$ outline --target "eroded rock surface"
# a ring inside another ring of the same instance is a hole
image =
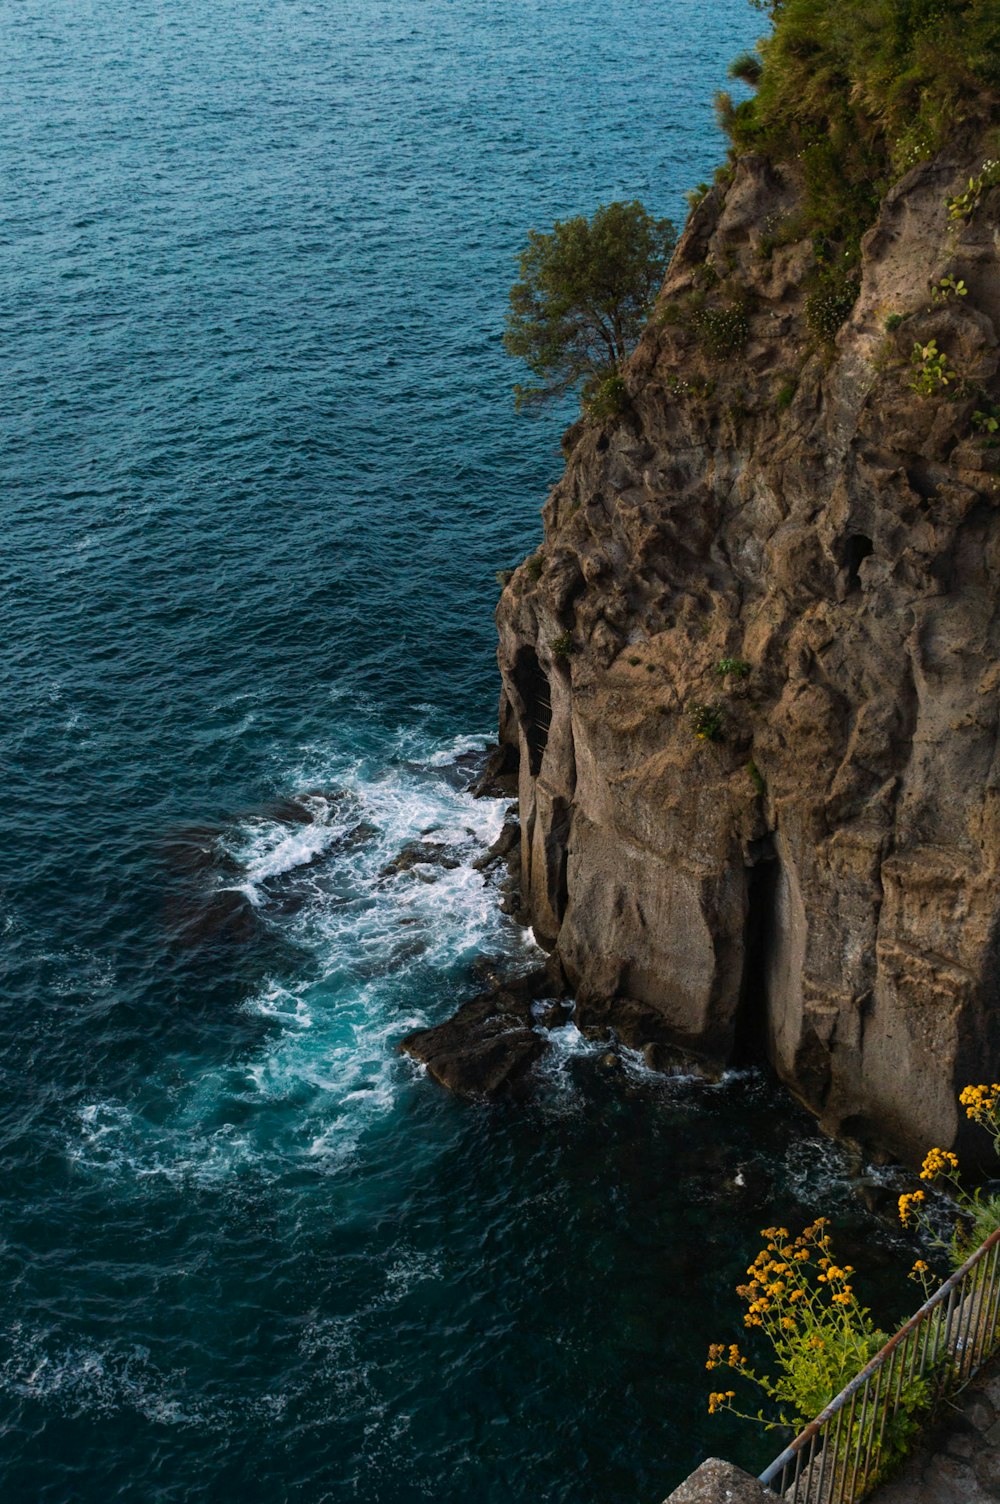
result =
[[[945,202],[983,162],[979,142],[914,168],[890,193],[864,243],[860,297],[833,345],[823,346],[806,322],[809,241],[778,245],[800,202],[795,177],[744,157],[728,190],[713,189],[689,221],[649,328],[627,369],[628,408],[617,420],[570,430],[567,472],[546,503],[542,564],[517,569],[497,608],[504,696],[500,735],[520,758],[521,877],[531,920],[578,999],[578,1019],[628,1020],[631,1043],[673,1044],[717,1063],[758,1046],[829,1128],[913,1156],[958,1137],[957,1089],[995,1069],[1000,1048],[998,724],[1000,720],[1000,452],[973,415],[998,397],[1000,190],[987,194],[970,222],[949,225]],[[704,309],[726,310],[738,298],[749,307],[746,345],[720,355],[704,339]],[[925,396],[912,389],[914,347],[936,341],[956,379]],[[947,273],[965,281],[969,295],[934,301],[929,293]],[[695,733],[707,710],[719,723],[717,741]],[[746,667],[720,674],[724,659]]]

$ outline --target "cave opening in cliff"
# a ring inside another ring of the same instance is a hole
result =
[[[525,647],[519,651],[514,662],[512,675],[515,689],[522,706],[522,724],[527,745],[530,771],[533,777],[538,776],[547,743],[552,714],[550,683],[533,648]]]
[[[855,534],[848,538],[845,548],[845,565],[848,576],[848,589],[852,592],[861,588],[860,564],[874,553],[874,546],[871,538],[863,534]]]
[[[780,866],[771,841],[763,843],[755,861],[747,870],[747,906],[745,923],[743,972],[733,1042],[733,1064],[744,1065],[764,1062],[768,1056],[768,975],[776,928],[776,911]]]

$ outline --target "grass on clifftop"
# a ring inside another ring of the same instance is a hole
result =
[[[736,105],[725,93],[719,100],[720,117],[737,151],[756,150],[774,162],[799,160],[806,180],[808,222],[800,229],[839,248],[842,265],[857,259],[861,236],[874,219],[881,199],[891,183],[919,161],[934,155],[957,130],[1000,122],[1000,0],[752,0],[774,18],[774,32],[760,44],[759,54],[740,57],[730,71],[756,90],[753,97]]]

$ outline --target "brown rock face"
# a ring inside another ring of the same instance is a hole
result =
[[[627,369],[629,408],[614,422],[574,429],[567,472],[546,503],[542,563],[517,570],[498,607],[504,739],[519,750],[522,885],[537,936],[552,949],[577,1000],[579,1021],[648,1018],[648,1036],[721,1062],[756,1046],[832,1130],[876,1141],[911,1157],[959,1135],[956,1092],[968,1080],[996,1079],[1000,1055],[1000,828],[998,732],[1000,721],[1000,452],[974,415],[998,399],[1000,303],[1000,189],[986,195],[970,222],[950,225],[945,202],[983,162],[976,145],[917,167],[891,191],[864,243],[860,298],[832,345],[820,342],[807,319],[810,242],[783,244],[799,203],[797,182],[747,157],[726,191],[713,190],[689,221],[648,330]],[[924,395],[915,390],[914,348],[935,341],[952,375]],[[968,296],[930,296],[947,274],[965,281]]]

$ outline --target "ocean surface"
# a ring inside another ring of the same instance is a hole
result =
[[[762,1462],[775,1447],[705,1413],[705,1345],[738,1334],[737,1280],[763,1221],[832,1211],[856,1244],[873,1234],[841,1155],[760,1075],[735,1075],[715,1087],[602,1064],[603,1053],[564,1028],[530,1102],[512,1108],[456,1102],[395,1053],[405,1031],[449,1014],[487,962],[529,967],[536,953],[472,863],[500,830],[505,805],[471,798],[463,758],[488,742],[495,718],[494,575],[533,548],[567,410],[517,420],[499,336],[524,232],[621,196],[681,218],[684,191],[710,173],[722,154],[710,101],[730,59],[762,26],[745,0],[200,0],[0,0],[2,428],[0,926],[0,1496],[5,1504],[357,1501],[361,1504],[655,1504],[709,1449]],[[424,834],[453,848],[457,865],[386,875],[402,844]]]

